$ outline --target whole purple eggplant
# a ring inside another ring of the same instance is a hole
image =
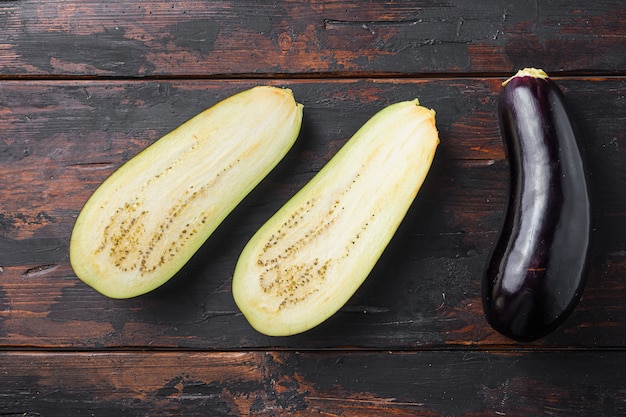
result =
[[[546,335],[558,327],[568,316],[579,300],[584,286],[591,233],[591,204],[582,152],[560,89],[542,70],[527,68],[506,81],[500,96],[498,112],[502,138],[510,168],[510,184],[508,204],[501,233],[488,262],[482,284],[483,307],[486,318],[493,328],[514,340],[531,341]]]

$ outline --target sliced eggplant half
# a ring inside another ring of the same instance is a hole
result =
[[[155,142],[123,165],[101,184],[85,204],[76,221],[70,241],[70,260],[75,273],[81,280],[108,297],[127,298],[144,294],[162,285],[180,270],[230,212],[280,161],[295,142],[301,126],[302,106],[296,102],[290,90],[267,86],[259,86],[231,96],[196,116]]]
[[[417,99],[390,105],[372,117],[305,186],[262,226],[245,247],[236,265],[232,290],[235,301],[251,325],[259,332],[273,336],[293,335],[311,329],[326,320],[343,306],[365,280],[395,233],[418,192],[430,168],[439,140],[435,124],[435,112],[419,105]]]

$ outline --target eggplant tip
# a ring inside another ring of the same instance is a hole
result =
[[[514,78],[519,77],[529,76],[529,77],[545,79],[549,77],[547,73],[541,69],[529,67],[520,70],[514,75],[503,82],[501,86],[504,86]]]

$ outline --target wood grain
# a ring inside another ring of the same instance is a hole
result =
[[[115,168],[183,121],[221,98],[262,81],[182,81],[138,82],[90,81],[68,82],[39,81],[1,83],[3,95],[1,130],[6,133],[1,154],[3,176],[9,180],[0,191],[1,263],[0,342],[14,346],[85,347],[140,347],[231,348],[283,346],[292,348],[346,346],[406,348],[418,346],[487,345],[506,343],[484,323],[480,298],[480,281],[483,267],[501,225],[506,197],[508,175],[494,111],[500,79],[473,78],[449,80],[406,79],[281,82],[275,84],[291,88],[305,107],[304,127],[296,145],[279,167],[246,199],[175,278],[156,292],[131,300],[108,300],[77,280],[68,263],[68,245],[74,219],[90,194]],[[312,177],[361,124],[386,104],[415,97],[436,110],[441,142],[431,173],[399,232],[364,286],[334,318],[313,332],[293,338],[266,338],[254,332],[239,313],[230,295],[230,281],[239,252],[258,227]],[[587,292],[571,319],[557,332],[540,343],[551,346],[566,345],[594,347],[626,344],[622,323],[626,323],[625,288],[620,278],[624,274],[625,194],[615,192],[625,181],[622,123],[624,80],[617,79],[569,79],[560,81],[582,129],[595,196],[595,243]]]
[[[543,2],[529,1],[505,2],[477,0],[441,2],[335,1],[188,1],[92,0],[50,1],[21,0],[0,2],[0,74],[11,77],[28,75],[117,76],[281,76],[298,74],[335,76],[361,73],[376,74],[507,73],[532,64],[549,72],[580,73],[622,72],[626,66],[625,54],[613,52],[624,49],[626,12],[620,1],[590,2],[584,0]]]
[[[626,162],[624,129],[626,110],[626,10],[622,1],[396,1],[278,0],[272,1],[0,0],[0,416],[467,416],[626,416]],[[228,218],[176,277],[155,292],[129,300],[110,300],[78,281],[68,262],[68,244],[75,218],[91,192],[115,169],[179,124],[226,96],[261,83],[288,87],[305,107],[302,132],[293,150]],[[344,308],[321,326],[295,337],[271,338],[256,333],[237,310],[230,291],[232,273],[241,249],[257,228],[315,174],[369,117],[387,104],[416,97],[436,111],[441,143],[428,179],[399,230],[369,278]],[[587,286],[583,298],[567,321],[554,333],[532,344],[515,343],[493,332],[483,317],[480,296],[481,273],[503,219],[509,174],[496,120],[496,96],[505,77],[526,65],[545,69],[561,86],[584,139],[594,205],[594,238]]]
[[[449,351],[385,352],[335,351],[331,352],[172,352],[47,353],[33,352],[0,353],[3,371],[0,375],[4,395],[0,396],[0,407],[6,415],[34,416],[39,415],[61,415],[187,416],[310,416],[437,416],[446,415],[464,417],[510,416],[617,416],[626,414],[626,393],[623,382],[626,365],[626,353],[611,351],[594,354],[583,351],[560,352],[558,356],[549,353]]]

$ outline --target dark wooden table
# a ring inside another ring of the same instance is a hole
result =
[[[626,416],[626,20],[624,1],[356,1],[270,1],[4,0],[0,2],[0,410],[1,416],[539,416]],[[90,194],[116,168],[171,129],[229,94],[260,84],[288,86],[305,107],[302,132],[293,150],[235,211],[175,278],[152,293],[128,300],[107,299],[77,280],[68,262],[68,241],[76,216]],[[441,143],[428,178],[400,229],[370,277],[344,308],[320,327],[295,337],[270,338],[253,331],[236,307],[231,294],[232,271],[242,247],[261,224],[320,169],[362,123],[387,104],[416,97],[436,111]],[[480,294],[481,273],[504,216],[508,171],[496,118],[496,101],[502,80],[526,65],[545,69],[562,87],[584,139],[594,197],[594,239],[587,287],[577,309],[556,332],[534,343],[515,343],[494,332],[483,318]]]

